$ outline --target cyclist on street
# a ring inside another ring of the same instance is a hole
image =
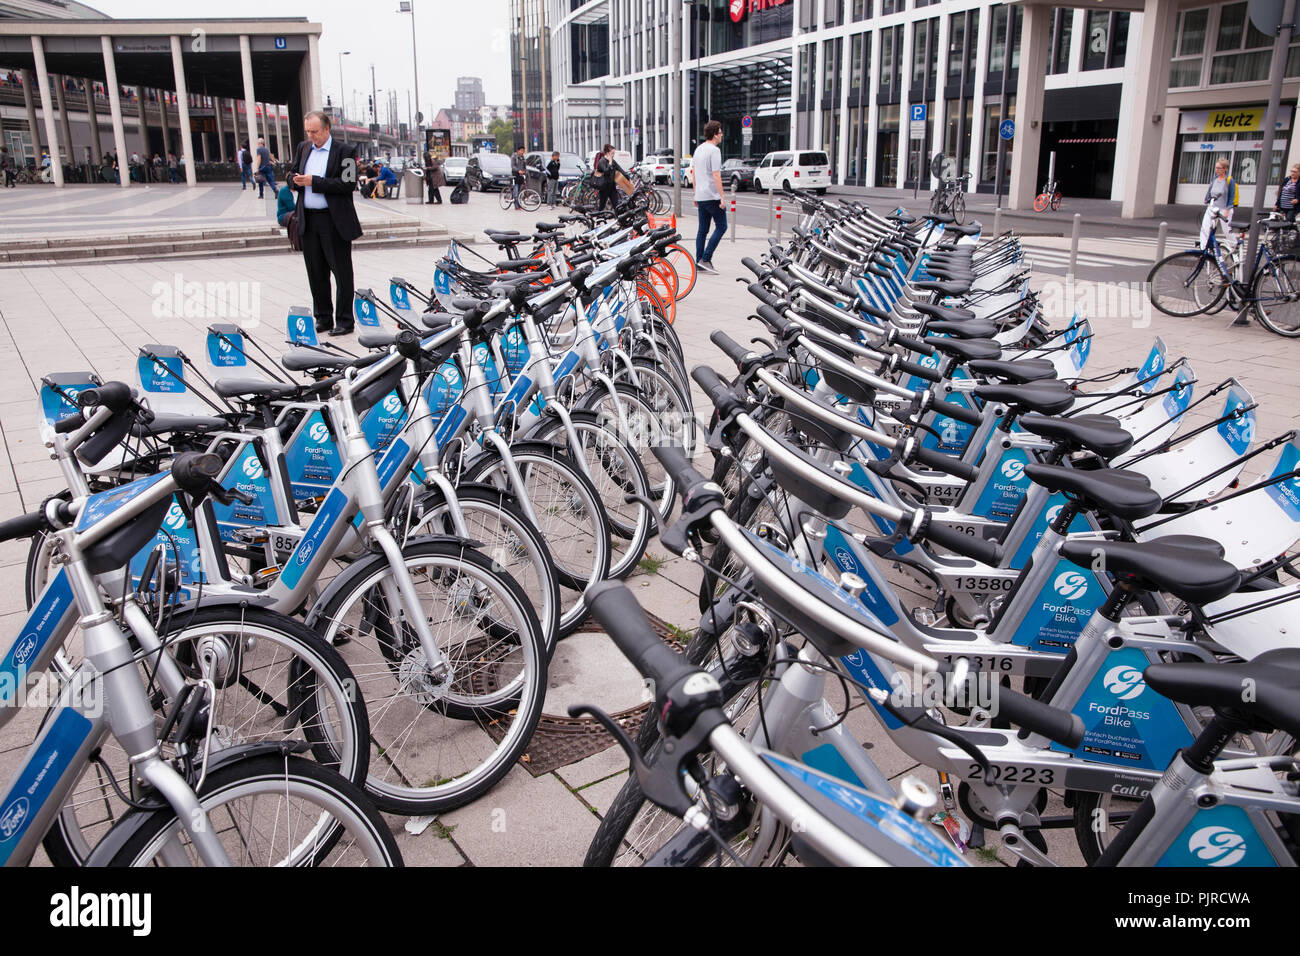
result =
[[[1238,187],[1234,179],[1228,174],[1229,164],[1227,158],[1217,160],[1215,167],[1215,177],[1210,183],[1204,200],[1207,205],[1202,221],[1199,239],[1199,248],[1205,248],[1213,230],[1216,213],[1225,220],[1225,225],[1230,225],[1233,212],[1238,204]]]

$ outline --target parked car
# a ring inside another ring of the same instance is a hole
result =
[[[821,151],[779,151],[766,154],[754,172],[753,186],[756,191],[767,191],[775,188],[808,189],[815,190],[818,195],[823,195],[830,184],[830,169],[827,154]]]
[[[693,157],[689,156],[682,159],[680,163],[680,173],[682,185],[694,188]]]
[[[559,157],[560,165],[560,179],[561,183],[574,179],[581,178],[586,168],[580,156],[570,152],[561,152]],[[544,177],[547,164],[551,161],[551,151],[533,151],[525,154],[526,163],[533,172]]]
[[[734,158],[725,160],[721,168],[722,178],[724,186],[738,191],[753,188],[754,173],[761,161],[760,158],[752,157],[750,158]]]
[[[442,168],[446,181],[449,185],[458,184],[464,180],[467,166],[469,161],[467,157],[452,156],[444,160]]]
[[[655,184],[670,184],[672,180],[672,159],[671,153],[667,156],[662,156],[651,154],[638,163],[634,170],[644,182]]]
[[[485,151],[480,151],[469,158],[464,175],[464,182],[469,190],[482,192],[490,190],[511,189],[512,185],[511,161],[509,156]]]

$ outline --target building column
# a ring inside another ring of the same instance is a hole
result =
[[[160,128],[162,140],[162,156],[165,168],[167,164],[168,154],[173,152],[173,147],[169,125],[169,119],[164,89],[155,88],[156,100],[160,116]]]
[[[839,131],[837,155],[835,159],[838,176],[837,183],[842,186],[845,182],[848,162],[849,126],[849,110],[848,106],[850,82],[847,75],[851,69],[852,55],[852,45],[855,39],[854,35],[845,35],[839,39],[841,50],[840,70],[842,75],[840,84],[841,90],[839,105]]]
[[[286,153],[284,147],[283,127],[281,115],[281,107],[278,103],[274,105],[274,125],[276,148],[276,156],[283,162],[286,158]]]
[[[1051,43],[1052,7],[1035,5],[1024,5],[1017,87],[1014,147],[1011,157],[1010,180],[1008,190],[1008,209],[1023,210],[1032,208],[1038,189],[1038,169],[1042,131],[1042,117],[1045,94],[1045,78]],[[1011,49],[1006,53],[1006,67],[1010,66]],[[1160,67],[1168,73],[1168,57]]]
[[[1168,0],[1145,0],[1142,16],[1141,34],[1136,60],[1139,66],[1133,85],[1125,87],[1125,92],[1131,99],[1131,146],[1126,156],[1116,155],[1116,164],[1126,163],[1134,170],[1148,171],[1146,175],[1126,176],[1123,193],[1121,218],[1146,218],[1154,216],[1156,200],[1149,173],[1158,167],[1164,107],[1174,41],[1176,9]]]
[[[53,184],[61,189],[64,185],[62,165],[59,155],[59,142],[56,130],[52,100],[42,38],[33,34],[31,40],[35,64],[35,70],[40,93],[46,136],[49,146]],[[37,156],[38,169],[41,162]]]
[[[92,161],[97,167],[103,163],[102,146],[98,121],[97,108],[93,81],[88,77],[83,77],[82,81],[84,85],[90,130],[90,141]]]
[[[197,181],[189,109],[189,101],[180,40],[179,36],[173,35],[170,39],[172,60],[175,80],[178,109],[178,133],[184,162],[187,187],[196,187]]]
[[[864,73],[865,93],[867,106],[863,122],[864,127],[862,135],[865,139],[863,174],[863,184],[867,187],[874,187],[876,172],[876,153],[878,146],[878,119],[875,104],[875,64],[880,56],[879,44],[882,33],[879,29],[869,32],[871,38],[870,55],[864,59]]]
[[[1295,97],[1292,109],[1292,130],[1286,163],[1283,169],[1283,175],[1287,173],[1292,165],[1300,162],[1300,137],[1294,133],[1300,123],[1300,97]],[[1175,110],[1174,124],[1177,124],[1177,114]],[[1165,122],[1169,122],[1168,117]],[[1283,100],[1286,98],[1284,93]]]
[[[931,134],[931,156],[937,153],[946,155],[946,101],[944,97],[948,72],[949,15],[939,15],[936,56],[937,61]],[[929,176],[930,188],[937,188],[938,180]],[[930,156],[923,156],[924,168],[928,169]]]
[[[974,80],[974,89],[972,100],[971,152],[968,161],[967,169],[971,174],[968,189],[972,193],[977,191],[982,169],[984,116],[985,103],[984,92],[988,63],[989,32],[991,28],[991,8],[983,5],[978,12],[978,33],[979,41],[976,45]]]
[[[119,184],[125,188],[130,185],[129,162],[129,155],[126,150],[126,142],[119,87],[111,38],[107,36],[101,36],[101,46],[106,78],[105,84],[110,106],[110,112],[114,138],[114,147],[117,158]]]
[[[205,164],[212,162],[211,161],[209,134],[206,130],[200,133],[200,139],[202,159]]]
[[[213,110],[214,120],[218,150],[219,161],[223,163],[227,161],[227,155],[225,146],[223,125],[222,118],[223,106],[222,98],[217,97],[213,99]]]
[[[911,79],[913,48],[913,33],[912,22],[908,21],[904,26],[903,35],[903,46],[899,74],[900,82],[904,87],[904,93],[900,98],[898,124],[898,150],[895,188],[902,189],[905,183],[908,164],[912,153],[910,134]]]
[[[251,48],[248,35],[241,35],[239,39],[242,75],[248,139],[250,152],[255,151],[257,138],[256,117],[256,108],[253,77],[251,63]]]
[[[822,143],[822,99],[824,79],[821,74],[824,59],[823,48],[823,41],[817,41],[811,44],[812,59],[810,81],[813,85],[813,114],[809,132],[810,138],[809,149],[821,149]],[[820,25],[820,11],[818,11],[818,21]]]
[[[67,162],[76,164],[78,159],[73,153],[73,143],[71,133],[70,121],[66,104],[65,77],[61,75],[55,75],[55,96],[63,142],[67,153]],[[52,157],[52,161],[58,157]]]
[[[39,164],[41,153],[41,138],[37,120],[33,90],[36,83],[34,71],[28,70],[22,70],[22,77],[24,101],[29,131],[32,142],[34,160]]]
[[[150,148],[147,120],[146,103],[146,87],[137,85],[136,90],[139,136],[141,143],[140,155],[144,165],[148,167]],[[142,182],[148,182],[147,170],[142,173]]]

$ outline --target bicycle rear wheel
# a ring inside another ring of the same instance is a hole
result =
[[[524,210],[531,212],[535,211],[541,206],[541,198],[538,192],[530,188],[521,191],[519,197],[519,201]]]
[[[964,196],[961,192],[955,192],[952,204],[952,214],[957,224],[963,224],[966,212]]]
[[[503,189],[499,193],[499,204],[501,209],[505,210],[510,209],[513,205],[514,200],[511,192]]]
[[[1251,288],[1250,295],[1255,316],[1264,327],[1277,334],[1287,337],[1300,337],[1300,258],[1293,256],[1282,256],[1262,262],[1256,272]]]
[[[1148,296],[1153,306],[1163,313],[1176,317],[1188,317],[1204,313],[1213,308],[1225,294],[1227,285],[1210,255],[1197,251],[1183,251],[1167,257],[1154,265],[1147,276]]]
[[[697,273],[694,258],[686,249],[679,244],[675,244],[668,247],[665,253],[665,258],[672,265],[678,276],[678,287],[676,297],[679,301],[687,295],[694,287]]]

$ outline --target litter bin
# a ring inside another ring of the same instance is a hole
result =
[[[408,166],[404,172],[403,190],[408,204],[420,204],[424,202],[423,172],[420,168]]]

